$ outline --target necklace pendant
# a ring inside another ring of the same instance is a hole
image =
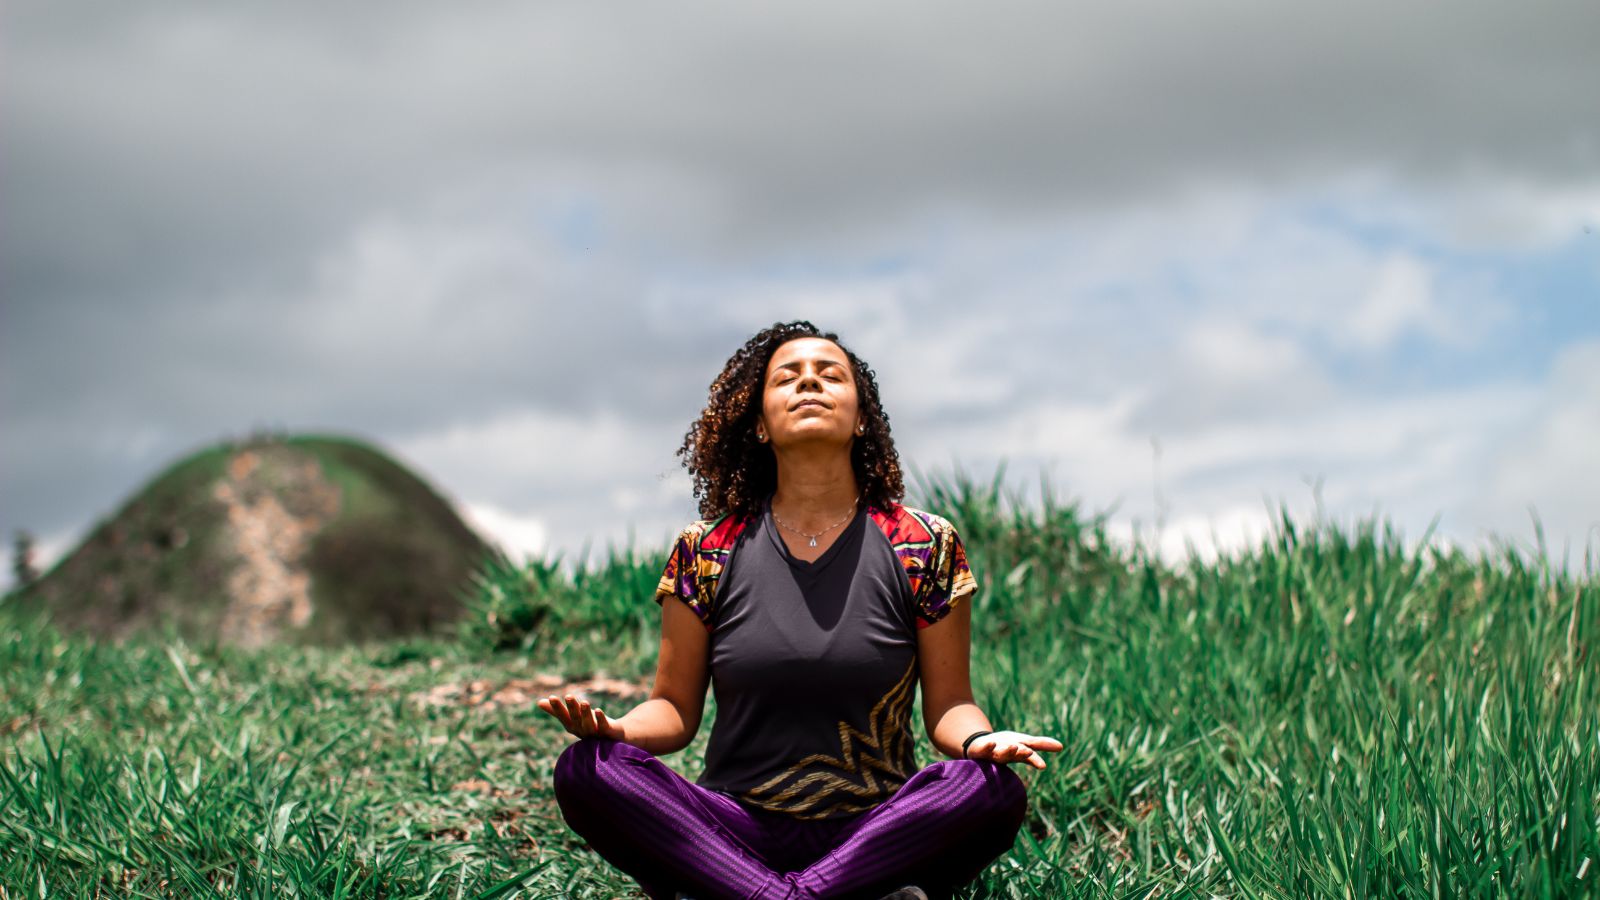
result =
[[[818,546],[817,544],[816,537],[812,536],[814,537],[810,537],[809,544],[810,547],[814,547]]]

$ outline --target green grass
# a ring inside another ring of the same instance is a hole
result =
[[[998,725],[1059,737],[1067,747],[1044,773],[1019,768],[1030,788],[1030,820],[1015,845],[967,894],[972,897],[1420,897],[1593,895],[1600,876],[1600,698],[1593,655],[1600,621],[1600,578],[1553,569],[1539,555],[1508,548],[1472,556],[1424,540],[1413,550],[1383,522],[1281,521],[1263,544],[1212,563],[1165,567],[1145,548],[1112,542],[1101,520],[1049,495],[1029,501],[959,476],[928,483],[914,501],[955,521],[983,586],[974,608],[974,684],[979,701]],[[550,770],[567,737],[532,707],[427,706],[414,699],[434,687],[553,674],[644,678],[654,671],[657,607],[649,599],[666,547],[643,557],[617,549],[599,569],[572,574],[555,561],[490,565],[477,577],[475,610],[456,636],[339,648],[279,647],[252,653],[155,636],[116,646],[58,634],[42,621],[0,608],[0,896],[605,897],[630,895],[630,885],[565,829],[549,789]],[[698,775],[710,721],[690,748],[666,760],[687,776]],[[933,760],[922,735],[919,761]]]

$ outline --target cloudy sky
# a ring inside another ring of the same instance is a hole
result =
[[[261,427],[361,435],[396,453],[513,551],[575,553],[585,542],[659,545],[695,511],[674,452],[725,358],[758,328],[800,317],[837,332],[877,370],[903,457],[920,471],[1006,475],[1036,496],[1040,480],[1175,555],[1259,535],[1277,503],[1350,521],[1379,512],[1414,539],[1437,517],[1439,536],[1467,544],[1532,539],[1535,510],[1555,551],[1600,540],[1600,5],[1579,0],[1522,7],[1500,3],[787,4],[328,3],[64,3],[18,0],[0,10],[0,528],[38,534],[47,558],[63,551],[160,469],[199,447]]]

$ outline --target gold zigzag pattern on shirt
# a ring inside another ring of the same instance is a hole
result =
[[[810,754],[768,781],[743,793],[747,800],[766,809],[785,812],[802,819],[821,818],[833,812],[855,812],[869,810],[904,783],[912,761],[908,723],[916,675],[915,657],[901,679],[877,702],[868,715],[868,732],[864,733],[843,721],[839,722],[841,753],[837,758],[826,754]],[[842,802],[815,813],[812,807],[841,793],[870,800],[865,804]],[[832,768],[843,774],[826,771],[811,771],[778,791],[779,786],[803,772],[817,767]],[[796,797],[815,785],[821,785],[815,792],[796,801]]]

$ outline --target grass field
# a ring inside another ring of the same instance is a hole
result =
[[[1600,696],[1594,652],[1600,625],[1600,576],[1555,571],[1536,554],[1507,548],[1485,556],[1405,543],[1381,523],[1279,522],[1269,541],[1213,563],[1167,568],[1143,548],[1113,543],[1098,520],[1067,504],[1006,496],[997,487],[956,478],[932,482],[914,502],[954,520],[983,587],[973,611],[976,698],[998,725],[1059,737],[1067,747],[1044,773],[1018,767],[1030,789],[1030,819],[1016,845],[969,890],[968,897],[1423,897],[1600,895]],[[282,647],[251,653],[155,636],[120,646],[94,644],[0,609],[0,897],[613,897],[633,894],[629,884],[565,830],[550,791],[550,771],[568,736],[530,704],[533,678],[603,676],[646,684],[655,662],[658,608],[649,599],[666,547],[640,558],[618,552],[602,568],[571,575],[553,561],[484,571],[474,617],[451,639],[398,641],[336,650]],[[710,719],[692,746],[666,761],[691,779],[699,772]],[[922,734],[919,762],[933,761]]]

